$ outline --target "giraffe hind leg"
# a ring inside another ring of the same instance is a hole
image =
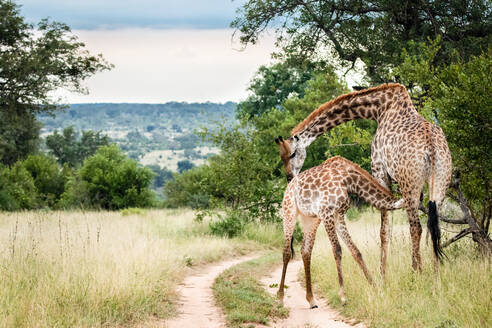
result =
[[[363,259],[362,255],[357,247],[353,241],[348,231],[342,214],[337,214],[337,225],[340,236],[347,246],[355,260],[362,270],[366,278],[370,284],[373,284],[373,280],[371,276]]]
[[[281,278],[277,295],[280,301],[283,303],[284,291],[284,287],[287,267],[289,262],[293,256],[293,234],[295,226],[297,213],[296,212],[296,208],[292,207],[283,208],[283,216],[284,236],[283,259],[283,266]]]

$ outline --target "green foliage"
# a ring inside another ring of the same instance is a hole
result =
[[[14,110],[6,110],[1,104],[1,99],[0,102],[0,126],[0,163],[3,163],[7,165],[12,165],[16,162],[25,158],[28,154],[35,153],[39,145],[39,133],[41,128],[41,124],[36,119],[35,115],[21,108]]]
[[[9,168],[0,164],[0,209],[11,211],[23,209],[32,209],[38,207],[38,197],[36,187],[33,178],[20,161]]]
[[[472,199],[481,202],[492,210],[492,142],[492,79],[491,75],[492,69],[492,57],[490,52],[477,57],[473,57],[467,62],[460,61],[444,68],[439,75],[440,82],[431,89],[431,96],[425,105],[438,111],[438,118],[445,133],[453,156],[453,164],[461,173],[461,182],[465,193]]]
[[[52,158],[45,155],[30,155],[22,162],[22,166],[28,171],[32,178],[38,194],[40,205],[53,208],[55,206],[65,189],[65,184],[68,178],[68,175],[72,172],[67,168],[61,170],[55,159]]]
[[[78,206],[90,204],[91,207],[96,207],[106,209],[118,209],[130,207],[147,207],[152,205],[153,201],[153,195],[148,187],[152,180],[153,175],[151,169],[138,167],[136,162],[126,157],[116,145],[102,146],[94,155],[85,160],[84,164],[78,172],[76,177],[70,181],[67,187],[66,195],[62,197],[64,206]]]
[[[229,211],[224,217],[220,216],[218,220],[212,221],[209,223],[209,227],[212,234],[225,237],[232,238],[237,236],[241,234],[244,227],[245,220],[243,216],[244,214],[238,211]]]
[[[268,66],[261,66],[256,73],[252,80],[248,89],[251,93],[246,100],[238,104],[237,111],[237,116],[247,119],[251,117],[260,116],[273,108],[279,108],[286,99],[293,96],[303,97],[308,82],[316,75],[326,70],[324,63],[312,63],[307,61],[300,63],[289,61],[284,61]]]
[[[442,35],[443,46],[434,63],[438,65],[449,62],[454,50],[467,60],[471,55],[477,55],[492,43],[492,9],[488,0],[466,1],[429,0],[419,1],[406,0],[402,1],[377,0],[373,1],[347,0],[323,0],[309,1],[283,0],[275,1],[249,0],[244,2],[231,26],[240,31],[240,39],[243,44],[256,43],[261,33],[274,25],[277,36],[277,42],[285,54],[299,58],[330,58],[340,59],[344,64],[353,65],[360,58],[365,65],[368,77],[375,83],[383,82],[387,70],[401,63],[399,56],[403,48],[408,48],[409,42],[415,41],[419,42]]]
[[[80,85],[83,80],[99,71],[112,68],[100,55],[92,56],[71,32],[69,27],[63,23],[51,22],[47,19],[43,19],[35,26],[26,22],[19,12],[19,6],[13,2],[5,0],[0,0],[0,64],[0,118],[3,123],[0,132],[0,162],[11,165],[18,160],[35,151],[39,133],[39,126],[34,115],[41,112],[50,113],[61,107],[56,104],[58,99],[52,97],[51,92],[60,88],[64,88],[79,92],[87,91]]]
[[[165,202],[167,206],[175,208],[182,206],[191,206],[193,195],[198,195],[204,192],[208,194],[207,191],[209,190],[207,181],[208,177],[208,173],[209,169],[206,165],[201,167],[196,167],[181,174],[176,174],[173,179],[167,182],[164,187]]]
[[[46,145],[52,155],[56,157],[59,163],[63,165],[67,164],[72,168],[81,166],[83,161],[88,157],[94,154],[99,147],[109,145],[109,138],[105,135],[101,135],[100,131],[96,132],[90,131],[82,131],[81,137],[79,138],[72,125],[63,130],[62,134],[58,134],[56,130],[53,134],[46,137]]]

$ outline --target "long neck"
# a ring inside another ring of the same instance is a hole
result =
[[[390,210],[400,208],[403,206],[403,200],[398,200],[394,198],[390,191],[382,185],[366,171],[355,164],[352,163],[347,180],[347,187],[349,192],[357,195],[373,206],[379,209],[386,209]]]
[[[339,97],[329,102],[322,105],[314,111],[302,122],[292,130],[292,135],[298,136],[302,145],[306,147],[320,135],[332,128],[345,122],[357,119],[370,119],[379,122],[385,111],[392,107],[391,104],[408,95],[404,86],[397,84],[389,84],[365,90],[350,93]]]

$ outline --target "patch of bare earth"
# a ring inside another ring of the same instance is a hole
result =
[[[225,270],[233,266],[242,262],[249,261],[259,255],[250,255],[234,259],[225,261],[205,267],[198,268],[195,274],[187,276],[177,290],[180,296],[178,307],[178,316],[165,322],[164,326],[168,328],[185,328],[189,327],[198,328],[207,328],[226,327],[226,321],[221,309],[215,303],[213,295],[212,286],[217,276]]]
[[[302,261],[292,261],[288,266],[286,276],[286,284],[288,287],[285,291],[284,302],[284,306],[288,308],[290,312],[288,318],[280,320],[270,324],[270,327],[285,328],[312,328],[316,327],[323,328],[365,328],[365,325],[361,323],[355,324],[345,319],[335,310],[326,305],[325,300],[316,297],[318,309],[310,309],[309,304],[305,298],[305,289],[298,280],[298,273],[303,267]],[[273,288],[269,287],[274,284],[278,284],[281,276],[282,267],[280,267],[269,276],[262,279],[261,282],[271,295],[276,295],[278,287]]]

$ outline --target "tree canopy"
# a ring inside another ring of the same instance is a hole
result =
[[[88,92],[82,84],[83,80],[97,72],[109,69],[113,67],[100,55],[91,55],[85,48],[84,43],[80,42],[67,25],[43,19],[36,25],[30,24],[20,15],[19,6],[8,0],[0,0],[0,119],[11,124],[0,129],[0,162],[12,164],[18,159],[23,158],[36,148],[40,128],[34,115],[40,112],[46,112],[51,113],[62,106],[58,105],[59,100],[52,96],[52,91],[63,88],[76,92]]]
[[[435,64],[447,63],[454,50],[466,59],[471,55],[479,55],[492,41],[492,8],[489,0],[468,0],[464,1],[432,0],[415,1],[411,0],[398,1],[386,0],[363,1],[359,0],[282,0],[268,1],[262,0],[248,0],[243,4],[231,26],[237,29],[242,44],[256,43],[261,33],[267,29],[275,29],[277,37],[277,43],[284,51],[292,56],[306,58],[333,57],[353,66],[358,58],[366,65],[367,73],[372,82],[377,83],[384,81],[388,69],[400,63],[400,53],[405,48],[409,48],[409,41],[420,42],[441,37],[443,41],[441,51],[435,59]]]
[[[91,130],[87,131],[82,131],[82,135],[78,136],[73,127],[71,126],[64,129],[60,135],[56,130],[53,134],[46,137],[46,145],[50,153],[55,156],[61,165],[67,164],[72,168],[81,166],[84,160],[95,153],[99,147],[109,145],[109,137],[106,135],[102,135],[101,132],[95,132]]]

